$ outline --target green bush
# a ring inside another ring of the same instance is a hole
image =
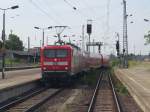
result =
[[[111,62],[111,67],[119,66],[119,59],[113,59]]]
[[[81,80],[84,84],[86,84],[90,86],[94,86],[96,84],[97,80],[97,79],[99,75],[98,72],[99,74],[99,70],[91,70],[84,76],[86,77],[82,77]]]
[[[115,89],[117,92],[118,93],[124,95],[129,95],[129,93],[127,89],[120,81],[121,80],[117,80],[119,79],[115,76],[114,71],[114,69],[111,70],[112,75],[112,79],[115,87]]]
[[[137,61],[134,61],[130,60],[129,63],[129,67],[133,67],[139,65],[141,63]]]

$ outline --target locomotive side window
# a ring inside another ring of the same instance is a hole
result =
[[[61,58],[67,57],[68,53],[67,50],[57,50],[56,55],[56,57]]]
[[[55,50],[47,49],[45,49],[44,52],[44,56],[48,58],[54,58],[55,56]]]

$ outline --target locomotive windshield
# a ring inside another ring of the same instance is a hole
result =
[[[53,58],[57,57],[58,58],[62,58],[67,57],[68,52],[67,54],[67,50],[64,49],[60,50],[61,49],[57,50],[49,49],[45,49],[44,52],[44,56],[48,58]]]
[[[61,58],[66,57],[67,57],[67,50],[56,50],[56,57],[60,58],[63,57]]]
[[[44,52],[44,56],[48,58],[54,58],[55,56],[55,50],[45,49]]]

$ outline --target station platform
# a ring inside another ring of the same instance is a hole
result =
[[[0,73],[0,90],[11,87],[22,84],[36,80],[40,79],[41,77],[41,73],[40,68],[35,68],[33,69],[20,70],[10,71],[6,71],[5,74],[5,79],[2,79],[2,73]]]
[[[131,95],[144,112],[150,112],[150,66],[137,66],[132,68],[126,69],[115,69],[115,74],[120,81],[126,86]]]

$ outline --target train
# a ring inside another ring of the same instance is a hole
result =
[[[47,81],[52,81],[61,80],[68,81],[70,78],[75,77],[80,73],[83,73],[93,68],[107,67],[109,64],[109,59],[106,55],[105,57],[101,54],[95,54],[83,51],[80,48],[73,44],[66,44],[64,45],[48,45],[41,48],[41,52],[40,53],[41,57],[40,59],[41,63],[42,79],[42,80]]]

